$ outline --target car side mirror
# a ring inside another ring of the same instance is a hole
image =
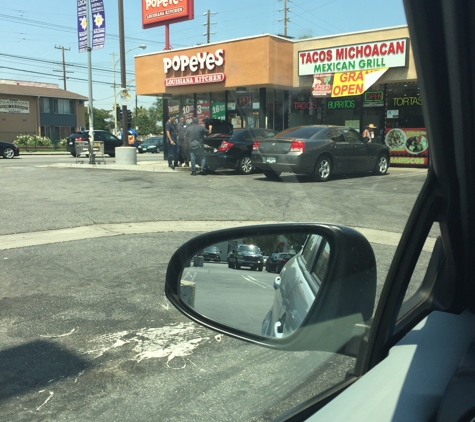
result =
[[[376,264],[373,251],[367,239],[356,230],[341,226],[321,224],[275,224],[243,227],[208,233],[195,237],[180,247],[173,255],[167,270],[165,293],[174,306],[189,318],[209,328],[230,336],[268,347],[289,350],[318,350],[344,353],[345,346],[364,333],[362,329],[373,314],[376,290]],[[202,266],[186,266],[198,252],[207,247],[214,246],[224,250],[228,250],[228,245],[237,243],[274,251],[277,246],[283,251],[298,250],[299,252],[285,263],[279,276],[263,270],[262,256],[246,254],[227,262],[207,262]]]

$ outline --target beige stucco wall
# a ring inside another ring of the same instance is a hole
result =
[[[0,113],[0,131],[3,135],[3,140],[10,141],[16,138],[17,134],[20,133],[37,134],[39,126],[39,119],[37,97],[6,95],[0,94],[0,99],[5,99],[16,98],[22,101],[29,101],[29,114],[23,113],[19,114],[9,113]],[[12,138],[9,136],[12,132]]]
[[[167,51],[135,57],[136,85],[136,91],[138,95],[159,95],[164,93],[181,94],[222,91],[228,89],[233,89],[240,85],[249,88],[256,88],[261,87],[290,89],[292,87],[293,65],[291,58],[293,53],[293,46],[290,41],[276,37],[266,36],[252,38],[212,44],[192,48]],[[218,49],[223,49],[225,53],[225,61],[223,66],[217,67],[211,71],[202,71],[192,72],[188,69],[183,72],[170,69],[166,75],[164,71],[163,59],[183,55],[190,57],[203,52],[213,53]],[[225,73],[226,79],[222,82],[172,87],[164,87],[164,79],[196,75],[208,74],[210,73]]]

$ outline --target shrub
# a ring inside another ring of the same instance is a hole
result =
[[[21,146],[29,147],[27,146],[34,147],[41,146],[50,147],[53,145],[50,139],[46,137],[44,137],[33,135],[19,135],[16,140],[15,143]]]

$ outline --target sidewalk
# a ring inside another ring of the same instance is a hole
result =
[[[163,156],[159,154],[156,160],[152,161],[140,161],[138,154],[137,157],[137,165],[119,165],[115,163],[115,159],[105,154],[103,162],[99,157],[96,164],[89,164],[89,158],[83,157],[74,160],[74,162],[66,163],[49,164],[44,167],[66,168],[90,168],[108,170],[144,171],[149,172],[191,172],[191,167],[176,167],[175,170],[171,169],[168,165],[168,161],[163,159]],[[21,155],[62,155],[69,156],[70,152],[23,152],[22,150]],[[199,171],[199,166],[197,166],[197,171]]]

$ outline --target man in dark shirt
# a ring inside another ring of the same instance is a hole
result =
[[[178,164],[177,141],[177,130],[175,124],[175,116],[170,116],[168,121],[166,122],[165,127],[168,145],[168,163],[170,168],[174,169]]]
[[[203,146],[204,140],[205,135],[209,134],[208,130],[198,124],[198,119],[194,116],[193,122],[187,129],[185,133],[185,139],[190,147],[191,165],[191,175],[196,175],[196,158],[199,157],[201,158],[200,174],[204,175],[206,174],[205,169],[206,159]]]
[[[177,126],[178,136],[178,154],[180,158],[180,162],[189,168],[189,163],[190,159],[189,154],[189,147],[185,139],[185,132],[187,128],[186,122],[184,117],[182,115]]]

